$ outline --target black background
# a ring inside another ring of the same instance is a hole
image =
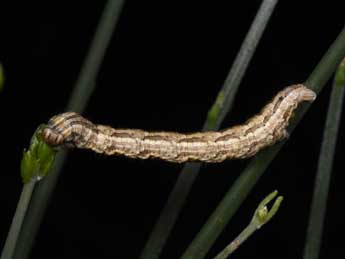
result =
[[[97,80],[97,87],[84,114],[90,120],[115,127],[190,132],[201,128],[207,112],[224,80],[261,1],[135,1],[127,0]],[[0,228],[0,241],[4,243],[22,186],[19,171],[21,155],[36,127],[64,109],[101,13],[105,1],[63,1],[10,5],[11,1],[3,1],[0,20],[0,60],[4,66],[6,74],[5,90],[0,94],[1,133]],[[137,258],[166,199],[183,166],[159,161],[143,161],[97,155],[90,151],[74,150],[69,156],[41,226],[31,258]],[[249,221],[257,205],[266,194],[277,188],[285,198],[280,211],[272,221],[248,240],[236,253],[235,258],[302,258],[309,209],[330,88],[328,84],[298,127],[208,254],[208,259],[213,256],[239,233]],[[344,25],[344,14],[339,2],[330,4],[305,1],[280,1],[265,32],[239,90],[233,110],[226,118],[223,127],[241,123],[254,114],[279,90],[286,85],[305,81]],[[183,252],[248,161],[229,161],[219,164],[203,166],[195,185],[161,258],[178,258]],[[330,191],[322,250],[322,258],[344,258],[343,239],[336,236],[344,232],[343,185],[344,121],[340,130]]]

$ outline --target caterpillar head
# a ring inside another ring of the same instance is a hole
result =
[[[73,139],[73,135],[72,128],[70,124],[70,121],[80,115],[77,114],[72,112],[68,112],[66,113],[60,114],[53,117],[49,120],[47,125],[46,126],[42,131],[42,137],[45,142],[50,145],[54,147],[58,147],[61,146],[70,148],[74,147]]]

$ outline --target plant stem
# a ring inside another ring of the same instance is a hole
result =
[[[217,130],[220,126],[227,113],[230,111],[240,83],[244,75],[250,61],[255,51],[257,45],[278,0],[264,0],[261,5],[253,22],[247,34],[239,52],[223,85],[214,104],[211,108],[203,127],[203,131],[210,130]],[[140,256],[141,259],[154,259],[158,258],[165,244],[189,193],[201,167],[202,163],[187,163],[183,168],[177,181],[171,192],[165,205]]]
[[[89,50],[81,70],[75,87],[71,95],[69,103],[67,106],[67,111],[75,111],[81,113],[83,112],[88,102],[90,97],[96,86],[95,81],[106,50],[109,44],[123,5],[124,0],[108,0],[106,4]],[[17,246],[14,259],[23,259],[27,258],[31,250],[33,244],[41,221],[60,174],[67,155],[67,151],[62,151],[57,154],[55,163],[51,172],[38,184],[32,199],[31,205],[24,222],[23,229],[19,238],[20,241]]]
[[[233,241],[218,254],[214,259],[225,259],[230,255],[245,241],[257,230],[256,226],[254,224],[250,224],[236,237],[237,238]]]
[[[36,179],[34,179],[29,182],[23,185],[23,187],[17,206],[14,217],[13,217],[9,232],[7,236],[3,250],[2,249],[1,259],[11,259],[13,256],[21,229],[23,221],[27,211],[36,182]]]
[[[317,172],[314,185],[314,191],[310,214],[305,247],[304,252],[304,259],[315,259],[319,258],[320,246],[326,209],[326,206],[328,194],[334,154],[335,150],[338,131],[340,125],[340,121],[343,103],[345,84],[345,59],[339,66],[339,67],[334,79],[327,116],[319,160]]]
[[[251,221],[245,229],[236,237],[234,241],[233,241],[220,252],[214,259],[225,259],[231,254],[245,241],[257,230],[267,223],[277,212],[284,197],[279,196],[275,201],[272,207],[269,212],[266,205],[275,198],[278,192],[274,191],[265,198],[259,205],[255,211]]]
[[[240,84],[254,53],[263,33],[270,18],[278,1],[279,0],[264,0],[261,5],[245,38],[228,75],[220,92],[223,96],[223,102],[221,105],[219,114],[215,125],[205,129],[205,130],[212,129],[218,129],[226,116],[232,108],[234,100],[238,90]]]
[[[181,258],[186,259],[196,258],[200,259],[205,257],[209,249],[213,244],[218,236],[237,210],[249,193],[286,141],[285,140],[260,152],[257,156],[253,158],[249,164],[244,170],[240,176],[226,194],[211,216],[192,242],[187,249]],[[305,83],[309,88],[319,93],[331,76],[342,59],[345,55],[345,27],[341,32]],[[307,103],[296,111],[295,116],[289,127],[289,132],[293,131],[306,112],[311,104]]]
[[[101,16],[100,21],[83,64],[80,73],[73,91],[69,99],[69,103],[67,106],[67,111],[73,111],[79,113],[83,113],[91,95],[95,88],[96,78],[105,55],[107,49],[116,26],[125,0],[108,0]]]

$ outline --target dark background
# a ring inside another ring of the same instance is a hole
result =
[[[84,114],[92,121],[117,127],[189,132],[200,130],[206,114],[224,80],[261,1],[135,1],[127,0],[97,80],[97,87]],[[65,1],[10,5],[11,1],[2,1],[0,21],[0,60],[4,66],[6,74],[5,90],[0,94],[1,133],[0,230],[0,244],[4,243],[22,186],[19,171],[21,155],[36,127],[64,109],[101,13],[105,1]],[[69,156],[41,226],[31,258],[137,258],[164,203],[183,166],[159,161],[141,161],[118,157],[106,157],[82,150],[74,150]],[[235,258],[302,258],[309,209],[330,88],[328,84],[298,127],[208,254],[209,259],[235,237],[248,223],[257,205],[266,194],[276,189],[285,197],[280,211],[272,221],[248,240],[236,253]],[[223,127],[241,123],[254,114],[275,94],[285,86],[305,80],[344,26],[344,10],[335,3],[329,4],[305,1],[280,1],[265,32],[239,90],[233,110],[226,118]],[[248,161],[229,161],[219,164],[203,166],[195,185],[161,258],[178,258],[183,252]],[[321,258],[344,258],[343,239],[336,237],[344,232],[343,185],[342,181],[344,144],[344,121],[340,130],[331,185]]]

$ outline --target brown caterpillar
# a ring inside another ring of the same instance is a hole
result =
[[[262,110],[259,114],[249,119],[246,123],[216,132],[205,132],[185,134],[172,132],[148,132],[136,129],[116,129],[102,125],[96,125],[74,112],[68,112],[57,115],[51,118],[42,133],[43,138],[49,145],[90,149],[98,153],[103,153],[107,155],[124,155],[133,158],[145,159],[150,158],[157,158],[172,162],[182,163],[188,161],[221,162],[227,159],[241,159],[253,156],[260,150],[288,136],[286,129],[293,112],[301,101],[313,101],[316,97],[315,93],[301,84],[297,84],[288,87],[279,92]]]

